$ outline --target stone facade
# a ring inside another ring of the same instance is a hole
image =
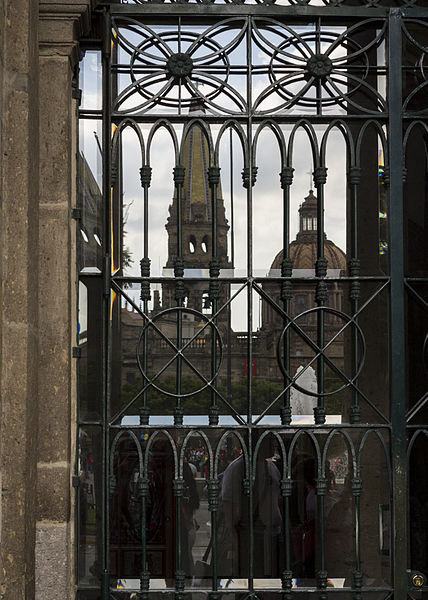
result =
[[[75,204],[76,102],[72,98],[72,88],[78,54],[77,40],[89,30],[92,0],[3,0],[0,4],[0,50],[1,197],[0,246],[2,250],[0,302],[0,391],[1,537],[0,599],[37,599],[72,598],[72,524],[71,473],[73,457],[75,383],[72,350],[75,340],[75,288],[74,223],[71,219],[71,209]]]

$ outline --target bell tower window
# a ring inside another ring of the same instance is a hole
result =
[[[196,250],[196,240],[194,236],[192,234],[189,239],[189,252],[190,254],[194,254]]]

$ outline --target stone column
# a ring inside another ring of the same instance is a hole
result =
[[[73,499],[71,480],[74,459],[75,421],[75,362],[72,356],[72,348],[76,343],[76,292],[75,223],[71,218],[71,209],[76,206],[76,101],[72,97],[72,81],[78,59],[77,41],[89,28],[91,0],[67,1],[40,0],[39,38],[40,58],[39,64],[40,114],[39,124],[40,155],[39,246],[39,364],[38,368],[39,402],[39,438],[37,460],[36,586],[36,600],[47,600],[74,597],[73,584]]]
[[[37,0],[2,0],[0,4],[0,170],[0,247],[1,251],[0,270],[0,452],[1,486],[0,541],[1,555],[0,578],[0,598],[5,600],[30,598],[34,597],[34,554],[36,483],[37,427],[38,277],[37,261],[38,257],[38,107]]]

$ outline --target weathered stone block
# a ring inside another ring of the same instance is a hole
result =
[[[69,526],[65,524],[38,523],[37,527],[36,542],[36,581],[35,600],[57,600],[61,598],[71,598],[70,573],[68,566],[68,559],[70,551],[70,533]]]
[[[68,464],[61,463],[41,464],[39,463],[38,467],[37,490],[37,518],[39,521],[44,520],[59,522],[68,522],[70,515],[70,469]]]

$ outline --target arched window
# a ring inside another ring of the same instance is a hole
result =
[[[207,235],[205,235],[202,240],[201,245],[201,246],[203,253],[208,253],[209,249],[209,236]]]
[[[190,254],[194,254],[196,250],[196,240],[195,236],[191,235],[189,238],[188,247],[189,245],[189,252]]]

